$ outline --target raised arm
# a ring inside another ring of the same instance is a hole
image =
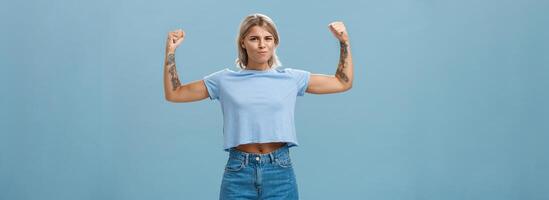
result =
[[[178,46],[184,41],[185,33],[181,29],[168,33],[168,37],[166,47],[166,53],[164,67],[164,87],[165,97],[167,101],[174,102],[189,102],[196,101],[204,99],[208,97],[208,93],[205,84],[202,80],[195,81],[187,84],[182,85],[177,72],[175,61],[175,51]]]
[[[340,45],[340,57],[338,66],[335,75],[311,74],[308,86],[306,92],[316,94],[327,94],[332,93],[343,92],[348,90],[352,88],[353,76],[353,66],[350,46],[349,37],[346,29],[343,22],[334,22],[329,24],[329,28],[334,35],[339,41]]]

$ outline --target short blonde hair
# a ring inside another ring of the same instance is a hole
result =
[[[238,57],[236,61],[237,66],[242,69],[245,69],[248,63],[248,56],[246,50],[242,46],[243,39],[245,38],[251,28],[255,26],[259,26],[265,28],[269,33],[273,35],[275,44],[277,47],[279,43],[279,36],[275,25],[271,18],[263,14],[258,13],[254,13],[247,16],[241,23],[239,29],[239,33],[237,36],[236,40],[238,52]],[[281,64],[276,54],[276,46],[271,57],[268,61],[268,65],[273,69],[281,65]]]

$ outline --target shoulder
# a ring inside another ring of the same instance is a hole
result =
[[[209,74],[204,77],[204,79],[218,78],[231,72],[231,70],[227,68],[225,68],[220,70],[219,70]]]
[[[214,75],[225,74],[226,74],[230,72],[234,72],[234,71],[228,68],[223,68],[223,69],[216,71],[210,74]]]

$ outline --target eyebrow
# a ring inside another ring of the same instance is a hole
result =
[[[255,37],[260,37],[255,35],[251,35],[248,37],[252,37],[250,38]],[[267,36],[264,37],[274,37],[271,35]]]

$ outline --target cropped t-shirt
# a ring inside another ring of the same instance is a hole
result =
[[[279,142],[287,142],[289,147],[298,146],[294,121],[294,115],[296,96],[304,96],[310,77],[310,72],[302,70],[289,68],[280,69],[278,68],[261,71],[262,70],[249,70],[243,69],[234,71],[230,69],[226,68],[225,69],[215,72],[204,77],[204,81],[211,100],[218,100],[221,105],[223,116],[223,133],[224,143],[223,150],[227,151],[231,148],[241,144],[256,143]]]

